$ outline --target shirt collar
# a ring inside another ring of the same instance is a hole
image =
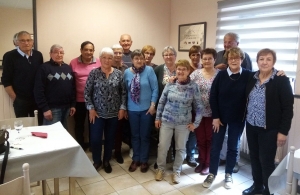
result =
[[[16,48],[19,53],[24,57],[25,55],[28,59],[29,57],[29,55],[25,54],[23,51],[22,52],[18,46],[17,48]],[[30,56],[32,56],[32,50],[31,48]]]
[[[228,66],[227,71],[228,75],[231,76],[233,74],[229,67]],[[243,68],[241,66],[239,73],[242,74],[242,70]]]
[[[51,58],[50,59],[50,63],[57,66],[60,66],[64,64],[65,64],[64,61],[61,63],[61,65],[60,65]]]
[[[82,56],[81,55],[77,58],[79,63],[83,63],[82,60]],[[88,64],[92,64],[96,63],[96,58],[94,56],[91,63]]]
[[[274,79],[275,75],[276,75],[277,71],[274,67],[272,70],[273,71],[270,78],[267,80],[271,79]],[[259,69],[254,75],[253,77],[258,80],[259,80],[259,76],[260,72]]]

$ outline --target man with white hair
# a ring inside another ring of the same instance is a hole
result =
[[[50,125],[60,121],[67,130],[67,119],[68,115],[73,116],[76,110],[75,107],[76,102],[75,95],[75,83],[71,67],[67,64],[63,62],[64,51],[62,46],[56,44],[51,47],[50,52],[50,61],[47,62],[41,65],[41,67],[38,71],[36,77],[34,89],[34,94],[36,102],[38,106],[43,112],[44,119],[43,120],[43,125]]]
[[[132,65],[131,55],[131,51],[130,49],[132,44],[132,40],[130,35],[128,34],[122,34],[120,38],[120,41],[119,42],[123,49],[123,53],[122,57],[123,63],[127,65],[129,67],[133,66]]]
[[[230,33],[225,34],[223,41],[224,41],[224,50],[220,51],[217,53],[217,57],[215,63],[215,68],[219,69],[224,70],[228,67],[227,59],[224,58],[224,55],[226,51],[233,47],[238,47],[240,39],[238,34],[232,32],[228,32]],[[245,51],[245,58],[242,63],[241,66],[246,69],[251,70],[252,70],[252,63],[250,58],[248,54]]]

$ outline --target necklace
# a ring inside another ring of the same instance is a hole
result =
[[[228,75],[231,80],[235,81],[239,80],[239,79],[241,75],[242,74],[238,73],[239,74],[238,78],[235,79],[231,78],[232,77]],[[235,75],[237,74],[233,74],[231,75]]]

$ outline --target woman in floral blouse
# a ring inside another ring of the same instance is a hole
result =
[[[206,49],[202,50],[202,64],[203,68],[195,70],[190,76],[191,80],[193,80],[200,87],[201,97],[203,104],[204,108],[202,113],[203,117],[199,126],[195,130],[196,135],[197,139],[197,143],[200,156],[199,157],[199,165],[195,168],[195,172],[199,173],[206,176],[209,172],[210,152],[212,136],[212,113],[209,102],[209,98],[211,86],[214,79],[219,71],[214,68],[215,59],[217,54],[215,50],[210,48]]]
[[[86,106],[89,111],[89,115],[92,153],[94,164],[93,164],[96,170],[100,168],[102,164],[101,158],[102,148],[102,142],[103,130],[105,137],[103,163],[103,167],[106,173],[111,173],[112,169],[109,162],[111,158],[116,128],[119,120],[121,120],[124,116],[124,110],[126,110],[126,93],[123,82],[123,73],[119,70],[112,67],[114,55],[112,48],[104,47],[100,53],[100,57],[101,67],[96,69],[92,70],[88,77],[84,91]]]

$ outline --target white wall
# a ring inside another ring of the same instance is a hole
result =
[[[94,43],[96,48],[95,55],[97,58],[101,49],[106,46],[111,46],[119,41],[120,35],[124,33],[129,33],[132,37],[133,42],[132,49],[140,49],[147,44],[153,45],[157,50],[157,54],[160,54],[164,46],[169,45],[171,6],[170,0],[157,1],[141,0],[91,0],[87,1],[75,0],[52,0],[50,1],[37,1],[37,21],[38,49],[43,53],[45,61],[49,59],[49,50],[51,46],[56,43],[62,45],[65,51],[65,62],[68,63],[72,59],[80,55],[79,50],[81,42],[88,40]],[[163,61],[160,55],[155,55],[153,62],[159,64]]]

